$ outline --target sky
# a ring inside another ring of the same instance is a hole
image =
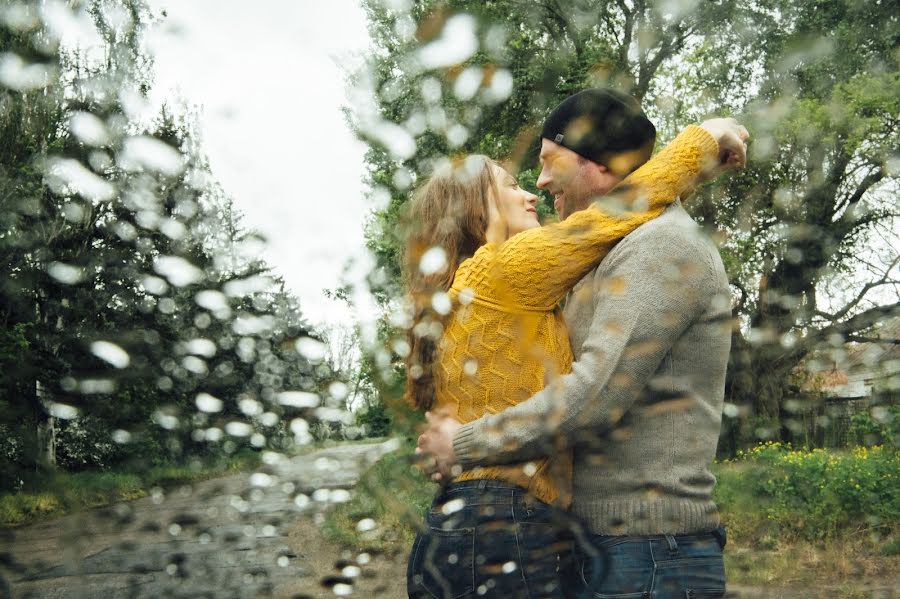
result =
[[[150,99],[157,104],[180,97],[191,105],[200,106],[203,144],[215,176],[244,215],[246,226],[262,233],[269,241],[264,257],[299,298],[302,311],[310,322],[335,326],[350,325],[356,316],[346,305],[326,299],[322,291],[341,285],[348,260],[355,260],[356,268],[348,277],[355,281],[367,267],[362,230],[365,217],[371,210],[362,186],[364,145],[351,134],[340,108],[347,103],[345,74],[359,64],[368,43],[364,14],[356,0],[149,0],[153,9],[164,9],[168,16],[149,33],[148,44],[155,57],[155,86]]]

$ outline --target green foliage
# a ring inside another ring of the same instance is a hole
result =
[[[323,530],[327,537],[345,546],[368,550],[398,554],[408,551],[426,509],[431,503],[436,487],[426,479],[414,464],[413,455],[414,444],[406,444],[399,450],[383,458],[364,473],[350,501],[340,504],[328,512]],[[359,522],[366,519],[374,519],[375,527],[370,530],[360,530]]]
[[[24,59],[30,69],[46,73],[46,81],[16,83],[14,76],[0,85],[0,253],[5,267],[0,283],[0,424],[13,438],[0,445],[0,489],[13,488],[55,466],[45,430],[58,427],[57,464],[70,469],[156,465],[218,455],[227,456],[249,445],[286,449],[283,419],[308,415],[273,401],[280,390],[318,391],[331,371],[299,354],[293,342],[311,335],[296,301],[270,269],[249,250],[260,240],[242,227],[241,216],[216,181],[200,148],[196,114],[184,107],[164,106],[152,121],[136,117],[128,102],[148,97],[153,63],[142,44],[147,27],[156,18],[145,0],[91,0],[60,5],[59,10],[83,10],[84,23],[92,23],[103,44],[89,53],[61,44],[56,28],[45,25],[38,10],[32,19],[0,18],[0,48]],[[222,399],[221,410],[206,412],[197,409],[196,398],[201,392]],[[96,343],[112,344],[126,364],[111,364],[96,347]],[[252,435],[221,435],[232,421],[250,422]],[[77,127],[79,117],[103,133],[98,140]],[[122,8],[132,19],[109,19],[108,11]],[[263,401],[273,410],[261,421]],[[157,153],[134,150],[144,142]],[[68,422],[55,421],[52,413],[61,413]],[[213,298],[200,302],[201,292]]]
[[[86,471],[73,473],[63,472],[49,473],[30,477],[25,485],[17,492],[0,492],[0,527],[16,526],[85,509],[100,507],[145,496],[155,487],[165,489],[187,483],[252,469],[260,464],[260,453],[253,451],[243,451],[231,456],[204,463],[200,461],[177,464],[166,464],[149,467],[138,465],[133,469],[121,471]]]
[[[357,424],[365,427],[366,435],[370,437],[380,437],[389,436],[391,432],[391,425],[392,421],[391,416],[387,408],[384,404],[380,402],[369,406],[357,413],[356,418]]]
[[[768,442],[738,455],[737,459],[717,465],[716,473],[718,481],[714,496],[722,511],[724,521],[738,535],[764,546],[781,538],[810,540],[837,539],[864,529],[883,536],[890,535],[900,521],[900,480],[896,477],[900,467],[900,452],[886,447],[860,447],[848,452],[837,452],[820,449],[796,450],[778,442]]]
[[[857,444],[867,446],[882,445],[896,449],[900,443],[900,404],[895,403],[888,406],[874,406],[871,410],[858,413],[853,415],[850,420],[850,435],[854,437]]]
[[[752,137],[748,170],[700,189],[685,205],[718,241],[734,294],[735,326],[726,395],[742,412],[778,423],[784,403],[800,394],[792,374],[816,351],[832,349],[837,339],[862,339],[875,324],[900,314],[896,268],[898,175],[895,163],[900,152],[900,53],[900,21],[891,3],[856,0],[756,0],[740,3],[722,0],[701,3],[584,1],[576,3],[454,0],[415,2],[408,13],[373,0],[366,2],[374,51],[367,69],[378,116],[355,119],[360,136],[371,144],[367,157],[373,196],[386,206],[373,215],[366,234],[379,268],[370,282],[383,306],[393,311],[402,292],[398,265],[403,232],[398,225],[411,188],[430,172],[435,160],[476,152],[507,160],[527,187],[536,180],[536,132],[546,111],[569,93],[593,85],[610,85],[636,94],[657,126],[661,143],[685,126],[713,115],[734,115],[747,125]],[[459,63],[431,68],[419,65],[416,53],[439,37],[446,22],[460,14],[472,15],[479,49]],[[373,131],[372,122],[388,121],[404,127],[417,143],[413,156],[396,156]],[[508,73],[514,83],[507,99],[491,99],[486,91],[498,73]],[[474,70],[483,74],[479,89],[470,95],[459,91],[458,83]],[[755,442],[753,427],[739,426],[737,445]],[[383,338],[387,347],[404,332],[388,329]],[[461,142],[448,134],[457,124],[467,132]],[[553,212],[548,197],[539,204],[542,218]]]

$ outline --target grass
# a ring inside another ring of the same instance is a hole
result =
[[[87,471],[74,473],[60,472],[36,476],[28,481],[20,491],[0,494],[0,527],[18,526],[80,510],[104,506],[123,501],[129,501],[148,495],[151,489],[158,487],[166,488],[190,482],[212,478],[253,468],[260,463],[259,452],[244,451],[212,464],[195,463],[182,465],[164,465],[152,467],[143,471]]]
[[[718,482],[715,493],[729,537],[725,555],[728,580],[730,584],[792,589],[803,588],[828,589],[828,597],[869,597],[868,589],[880,583],[896,584],[896,572],[900,571],[900,544],[892,534],[899,522],[881,520],[876,524],[851,514],[836,520],[833,513],[821,512],[817,516],[828,522],[839,521],[845,523],[821,538],[810,537],[810,528],[815,529],[816,521],[808,514],[804,514],[802,505],[787,505],[766,481],[784,476],[780,465],[767,461],[738,461],[714,464]],[[374,465],[364,476],[351,501],[333,508],[326,516],[323,531],[330,540],[355,550],[386,553],[402,560],[412,543],[416,528],[436,488],[411,465],[412,447],[407,446]],[[796,452],[789,452],[788,465],[797,462]],[[844,509],[838,502],[834,509]]]
[[[328,512],[323,527],[326,538],[345,546],[367,551],[395,555],[403,553],[411,547],[416,529],[426,508],[430,505],[436,487],[426,479],[412,463],[412,445],[406,445],[401,450],[386,456],[370,468],[361,478],[350,501],[336,506]],[[372,521],[374,528],[368,529],[368,521]]]
[[[0,527],[19,526],[62,515],[82,509],[101,507],[146,496],[155,487],[168,488],[188,483],[253,469],[260,464],[260,452],[245,450],[210,464],[200,462],[155,466],[145,470],[107,471],[87,471],[74,473],[60,472],[34,476],[17,492],[0,493]],[[290,456],[297,456],[340,445],[384,442],[388,438],[366,438],[352,441],[323,440],[294,448]]]
[[[898,454],[890,449],[820,450],[796,450],[775,444],[768,444],[752,450],[737,460],[715,464],[714,471],[718,480],[714,495],[729,533],[729,544],[725,554],[727,575],[730,583],[788,589],[827,588],[828,597],[870,597],[869,586],[897,585],[896,572],[900,571],[900,545],[895,535],[899,522],[896,506],[898,492],[896,478]]]

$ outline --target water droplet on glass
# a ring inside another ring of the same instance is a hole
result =
[[[473,15],[463,14],[458,14],[447,19],[440,36],[435,40],[421,48],[416,55],[423,68],[431,69],[455,65],[464,62],[478,50],[478,40],[475,33],[477,23]]]
[[[195,403],[199,410],[208,413],[218,413],[223,409],[224,405],[223,401],[207,393],[199,393],[195,399]]]
[[[326,349],[323,343],[315,339],[308,337],[300,337],[295,343],[296,351],[307,360],[313,363],[321,362],[324,358]]]
[[[178,427],[179,421],[177,417],[158,410],[152,416],[153,420],[161,427],[167,430],[172,430]]]
[[[128,137],[124,140],[122,151],[118,157],[118,162],[125,170],[132,171],[146,170],[173,177],[181,173],[184,168],[184,159],[178,150],[158,139],[144,135]]]
[[[363,532],[374,530],[377,526],[375,520],[370,518],[364,518],[358,522],[356,527],[358,531]]]
[[[112,432],[112,437],[113,441],[118,444],[125,444],[131,441],[131,433],[122,429],[118,429]]]
[[[329,395],[334,399],[340,401],[346,399],[349,393],[349,387],[344,383],[340,381],[335,381],[329,385]]]
[[[276,394],[276,401],[283,406],[298,408],[313,408],[318,406],[321,402],[320,397],[314,393],[302,391],[283,391]]]
[[[85,379],[79,382],[78,387],[79,392],[86,394],[109,394],[114,392],[115,388],[115,382],[109,379]]]
[[[341,575],[350,578],[355,578],[359,576],[362,572],[361,568],[355,565],[349,565],[344,567],[341,571]]]
[[[255,416],[261,414],[263,411],[263,406],[256,400],[248,398],[243,398],[238,401],[238,406],[242,413],[248,416]]]
[[[230,313],[230,309],[227,298],[223,293],[215,290],[206,290],[196,293],[195,300],[198,305],[214,313],[219,318],[227,318]]]
[[[260,316],[247,313],[240,313],[235,318],[232,324],[232,329],[236,334],[244,336],[257,335],[271,330],[276,324],[275,318],[271,315],[267,314]]]
[[[249,484],[254,487],[268,487],[273,485],[274,479],[269,475],[265,473],[253,473],[249,479]]]
[[[226,296],[231,297],[244,297],[269,290],[272,286],[274,282],[270,277],[260,276],[247,277],[249,278],[229,281],[223,286],[223,290]]]
[[[511,72],[506,69],[497,69],[491,78],[485,94],[485,100],[490,103],[499,103],[508,99],[512,92],[513,88],[513,78]]]
[[[416,150],[416,143],[413,137],[406,129],[399,125],[386,121],[381,121],[366,128],[365,132],[377,142],[385,147],[395,160],[407,160],[415,154]]]
[[[245,422],[233,421],[225,424],[225,432],[230,435],[236,437],[246,437],[253,433],[253,427]]]
[[[47,406],[47,411],[51,416],[66,420],[76,419],[80,411],[76,407],[65,404],[53,402]]]
[[[82,268],[58,262],[53,262],[48,265],[47,271],[50,276],[61,283],[70,285],[80,283],[84,278],[84,271]]]
[[[422,256],[419,261],[419,269],[421,273],[427,276],[444,271],[447,267],[446,251],[441,247],[435,246],[427,250]]]
[[[49,65],[42,63],[27,63],[18,54],[7,52],[0,55],[0,84],[8,88],[21,92],[45,88],[51,82],[52,70]]]
[[[204,375],[208,373],[208,368],[205,361],[195,356],[188,356],[183,358],[181,363],[184,368],[188,371],[198,375]]]
[[[191,354],[200,355],[209,358],[213,357],[216,353],[217,349],[215,344],[212,340],[204,338],[196,338],[185,343],[184,347],[187,352]]]
[[[449,314],[452,310],[452,303],[448,294],[442,291],[439,291],[432,296],[432,307],[438,314],[445,315]]]
[[[87,200],[100,202],[112,200],[116,194],[116,189],[112,184],[93,172],[75,159],[50,158],[47,162],[46,172],[47,176],[47,183],[54,192],[60,195],[68,195],[75,193]]]
[[[450,515],[464,508],[465,506],[465,501],[459,498],[457,499],[453,499],[444,503],[441,508],[441,512],[445,515]]]
[[[453,89],[454,93],[460,100],[467,101],[474,97],[481,85],[483,77],[483,72],[480,67],[473,66],[469,66],[456,78]]]
[[[169,287],[165,280],[154,276],[146,276],[141,281],[142,287],[149,293],[156,295],[161,295],[167,292]]]
[[[125,368],[130,364],[130,358],[127,352],[117,345],[106,341],[98,341],[91,344],[90,349],[93,354],[107,362],[113,366],[120,369]]]
[[[154,271],[167,278],[169,283],[177,287],[186,286],[201,281],[204,277],[204,272],[187,260],[179,256],[159,256],[154,263]]]

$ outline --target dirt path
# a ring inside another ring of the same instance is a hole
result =
[[[351,587],[322,587],[321,578],[341,575],[358,588],[356,594],[368,589],[370,596],[398,597],[391,581],[382,581],[371,572],[384,570],[377,558],[354,569],[359,556],[341,556],[339,549],[323,541],[315,524],[328,504],[345,498],[363,471],[393,447],[392,442],[338,446],[268,466],[254,473],[201,482],[109,508],[90,511],[0,533],[0,597],[68,598],[209,597],[333,597]],[[341,578],[324,581],[341,584]]]

